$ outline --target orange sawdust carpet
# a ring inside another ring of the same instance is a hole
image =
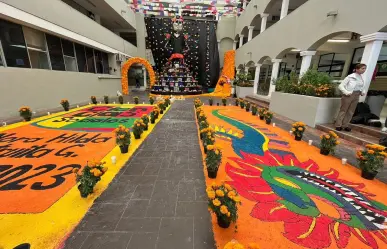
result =
[[[319,155],[319,149],[304,142],[298,142],[286,131],[268,124],[239,107],[231,106],[224,107],[214,106],[202,106],[209,123],[216,131],[216,142],[223,147],[223,158],[215,183],[226,182],[233,186],[241,196],[242,204],[239,209],[236,233],[233,224],[227,229],[218,227],[215,216],[212,217],[214,235],[218,248],[223,248],[226,243],[233,239],[245,245],[254,241],[263,249],[335,248],[387,248],[387,210],[386,185],[378,180],[368,181],[361,178],[359,170],[350,165],[342,165],[340,160],[331,156]],[[206,176],[207,187],[214,181]]]

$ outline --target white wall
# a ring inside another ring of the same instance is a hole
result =
[[[226,37],[233,39],[235,38],[235,33],[236,17],[226,16],[224,18],[223,16],[219,22],[218,20],[217,31],[217,40],[221,40],[224,38],[228,38]]]
[[[310,0],[304,4],[271,27],[267,29],[237,50],[236,60],[236,64],[240,64],[244,63],[244,55],[252,51],[252,60],[258,61],[265,56],[269,56],[274,59],[283,51],[289,48],[297,48],[302,50],[315,49],[322,44],[314,44],[323,38],[336,33],[348,31],[357,33],[364,35],[377,32],[387,25],[387,15],[384,13],[387,8],[387,1],[383,0],[373,0],[371,5],[368,1],[360,0]],[[268,0],[259,1],[252,0],[256,2],[248,5],[246,13],[244,13],[238,18],[236,32],[241,31],[244,26],[248,26],[255,15],[264,10]],[[333,10],[339,11],[337,17],[327,17],[327,13]],[[359,15],[373,18],[359,18],[353,13],[358,13]],[[254,3],[258,5],[258,8],[253,8]]]
[[[56,34],[63,37],[63,28],[74,33],[79,36],[82,36],[124,53],[132,56],[137,54],[137,48],[112,32],[89,18],[71,7],[65,3],[59,0],[0,0],[0,4],[2,2],[34,16],[29,18],[35,18],[37,17],[57,26],[57,30],[46,30],[44,27],[38,28],[46,32]],[[0,10],[0,18],[10,19],[12,21],[20,24],[29,26],[29,21],[24,19],[29,15],[23,15],[23,18],[15,17],[10,18],[6,12],[1,15],[1,8]],[[77,40],[74,38],[65,36],[71,40]],[[66,35],[70,35],[68,31]],[[33,26],[31,27],[35,28],[37,27]]]
[[[145,22],[144,18],[144,14],[140,13],[136,13],[135,17],[136,19],[137,27],[136,31],[137,47],[137,56],[144,58],[146,58],[146,46],[145,37],[147,36]]]
[[[104,0],[107,4],[109,4],[111,8],[112,8],[128,22],[132,27],[136,28],[136,19],[135,14],[128,6],[124,0]]]
[[[98,79],[98,74],[71,72],[67,72],[33,69],[8,68],[0,67],[0,117],[4,117],[17,116],[19,107],[26,105],[31,107],[33,111],[36,111],[60,107],[59,101],[64,98],[68,99],[70,103],[78,103],[88,101],[92,95],[101,97],[104,95],[115,96],[117,91],[121,91],[121,81],[118,77],[107,79]]]

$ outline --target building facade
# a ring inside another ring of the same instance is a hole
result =
[[[128,8],[127,3],[123,0],[36,0],[32,1],[16,0],[0,0],[0,107],[0,117],[7,117],[17,115],[18,108],[23,105],[29,105],[34,111],[58,107],[59,101],[64,98],[68,99],[73,104],[83,102],[91,96],[116,95],[117,90],[121,89],[120,77],[121,73],[121,63],[130,57],[138,55],[136,31],[136,14]]]

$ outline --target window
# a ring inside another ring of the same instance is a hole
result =
[[[376,76],[387,76],[387,44],[383,44],[380,53],[376,67],[377,73],[376,71]],[[355,66],[361,62],[365,47],[359,47],[361,48],[356,48],[353,55],[351,66],[348,73],[352,73],[355,68]]]
[[[84,46],[77,44],[75,44],[76,60],[77,58],[78,71],[81,72],[88,72],[87,64],[86,61],[86,57],[85,50]]]
[[[5,59],[7,66],[12,67],[30,68],[30,64],[26,46],[23,34],[22,27],[19,25],[0,19],[0,40],[2,44],[3,50],[5,57]]]
[[[102,55],[100,51],[94,49],[94,54],[96,67],[96,71],[98,74],[102,74],[103,72],[103,70]]]
[[[87,66],[89,74],[90,73],[95,73],[95,67],[94,56],[93,49],[88,47],[85,47],[86,57]]]
[[[108,58],[108,54],[103,52],[101,52],[102,54],[103,71],[103,74],[109,74],[110,72]]]
[[[341,54],[331,53],[329,54],[321,55],[320,58],[318,65],[318,71],[327,73],[333,77],[341,77],[343,72],[344,67],[347,56],[346,54]]]
[[[62,44],[62,48],[64,56],[64,60],[66,71],[78,71],[76,59],[75,57],[74,46],[72,42],[62,39],[61,40]]]
[[[298,58],[296,62],[296,66],[295,70],[296,74],[298,74],[299,76],[302,62],[302,59]]]
[[[1,39],[0,41],[0,66],[5,66],[4,56],[1,43]]]
[[[23,27],[24,36],[26,41],[29,56],[31,65],[32,68],[45,69],[50,69],[46,43],[45,35],[44,33],[27,27]]]
[[[51,62],[52,70],[54,70],[65,71],[65,67],[62,49],[60,38],[47,34],[46,35],[47,43]]]

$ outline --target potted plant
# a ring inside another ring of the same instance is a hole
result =
[[[387,156],[387,153],[385,152],[386,148],[384,146],[373,144],[368,144],[367,146],[366,144],[366,149],[357,152],[357,157],[361,171],[361,176],[364,178],[369,180],[373,180],[379,172],[383,169],[384,165],[384,161]]]
[[[256,105],[252,105],[252,115],[255,116],[257,114],[258,110],[258,109]]]
[[[154,116],[155,114],[155,119],[158,119],[160,112],[160,108],[159,110],[158,106],[156,106],[153,108]]]
[[[150,122],[151,124],[155,124],[156,116],[155,115],[155,111],[153,110],[150,114]]]
[[[199,115],[198,120],[199,122],[206,121],[207,121],[207,118],[205,114],[203,113],[205,112],[201,112]]]
[[[134,123],[132,130],[133,134],[135,138],[136,139],[140,139],[142,132],[143,134],[144,126],[144,122],[141,120],[136,120]]]
[[[235,106],[239,106],[239,98],[235,98]]]
[[[219,146],[215,145],[207,145],[206,167],[207,169],[208,177],[213,179],[216,178],[219,166],[220,166],[222,158],[221,148]]]
[[[136,95],[134,98],[134,100],[135,104],[139,104],[139,99]]]
[[[197,108],[203,105],[202,104],[202,103],[200,99],[198,98],[197,97],[194,101],[195,108]]]
[[[329,155],[330,153],[334,153],[335,149],[335,147],[339,144],[338,139],[338,137],[336,133],[332,131],[330,131],[329,134],[324,135],[320,136],[321,141],[320,142],[320,154],[325,155]]]
[[[119,103],[122,104],[124,103],[124,99],[122,95],[121,94],[118,98]]]
[[[259,116],[260,120],[264,120],[265,117],[265,113],[267,109],[265,108],[260,108],[258,111]]]
[[[265,118],[266,124],[270,125],[268,124],[270,124],[273,117],[273,113],[269,111],[266,111],[265,114]]]
[[[301,122],[297,122],[293,124],[293,128],[292,129],[293,133],[295,136],[295,140],[297,141],[301,141],[303,134],[305,131],[306,127],[305,123]]]
[[[141,118],[144,124],[145,124],[144,129],[146,132],[148,129],[148,124],[150,120],[149,119],[148,115],[144,114],[144,116],[143,114]]]
[[[69,109],[70,105],[68,100],[66,99],[62,99],[60,103],[64,109],[65,111],[69,111]]]
[[[243,108],[244,110],[245,104],[245,103],[243,99],[240,99],[239,103],[242,110]]]
[[[154,103],[154,99],[151,95],[149,98],[149,102],[152,106]]]
[[[213,128],[209,127],[201,130],[202,139],[203,139],[204,152],[207,153],[208,149],[207,146],[212,145],[215,143],[215,130]]]
[[[103,98],[104,98],[104,103],[107,104],[109,103],[109,98],[106,94]]]
[[[158,105],[160,112],[160,114],[163,114],[164,108],[164,101],[160,101],[159,100]]]
[[[227,98],[223,97],[221,101],[222,101],[223,106],[226,106],[227,104]]]
[[[128,150],[130,143],[131,136],[130,134],[130,130],[122,125],[119,126],[119,127],[114,130],[116,137],[116,143],[120,148],[122,154],[124,154],[128,152]]]
[[[93,193],[95,185],[100,181],[102,175],[107,171],[107,167],[104,167],[105,162],[97,162],[91,161],[93,162],[87,163],[87,164],[82,170],[80,173],[78,168],[73,169],[73,173],[77,174],[76,175],[76,180],[78,184],[79,182],[78,189],[80,192],[82,198],[86,198],[89,195]]]
[[[26,106],[24,106],[20,108],[19,111],[20,116],[24,118],[25,121],[30,121],[32,116],[32,112],[30,108]]]
[[[170,101],[170,97],[169,96],[165,96],[164,99],[165,104],[165,108],[169,106],[171,102]]]
[[[213,98],[209,98],[208,101],[209,101],[209,105],[212,106],[213,104]]]
[[[248,111],[249,113],[251,105],[250,102],[246,102],[246,103],[245,107],[247,113]]]
[[[228,228],[232,222],[236,223],[238,216],[238,207],[241,203],[240,198],[236,190],[232,188],[229,184],[225,183],[220,186],[214,183],[206,189],[207,194],[208,198],[208,204],[209,210],[215,214],[217,218],[218,225],[222,228]]]
[[[97,100],[95,96],[91,96],[91,102],[96,105],[97,104]]]

